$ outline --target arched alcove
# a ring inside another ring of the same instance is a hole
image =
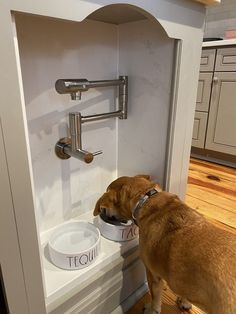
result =
[[[32,15],[16,14],[16,22],[29,136],[34,177],[36,204],[36,216],[42,232],[66,220],[91,211],[97,198],[111,181],[119,175],[132,175],[138,173],[149,173],[160,182],[164,184],[165,155],[166,149],[173,60],[174,56],[174,41],[168,37],[160,24],[133,6],[119,4],[101,8],[81,22],[75,22],[51,19]],[[115,109],[117,100],[117,92],[115,88],[92,89],[82,94],[81,101],[72,101],[68,95],[58,95],[54,86],[56,80],[60,78],[86,78],[90,80],[113,79],[121,75],[129,75],[128,120],[111,119],[87,124],[83,127],[83,148],[92,151],[103,150],[103,154],[94,158],[90,166],[72,157],[69,161],[59,160],[54,153],[54,146],[58,139],[68,135],[68,112],[79,111],[84,115],[110,111]],[[50,171],[45,171],[45,164],[49,165]]]
[[[35,213],[42,244],[42,257],[44,270],[46,298],[49,310],[56,313],[61,295],[68,292],[69,303],[74,285],[78,284],[77,292],[80,296],[84,293],[81,287],[101,269],[107,268],[110,277],[114,270],[109,265],[121,258],[120,254],[130,256],[126,265],[122,267],[123,259],[119,262],[122,269],[137,259],[137,241],[124,243],[121,249],[118,243],[108,243],[103,239],[101,257],[98,264],[89,266],[79,273],[72,274],[56,268],[51,262],[47,252],[47,240],[53,228],[70,219],[80,219],[93,221],[92,213],[95,202],[104,191],[109,183],[120,175],[150,174],[156,180],[164,185],[168,136],[175,40],[168,37],[161,24],[148,13],[135,6],[124,4],[104,6],[80,22],[46,18],[35,15],[16,13],[15,17],[25,103],[28,135],[33,173],[35,204]],[[68,113],[77,111],[85,115],[114,111],[117,105],[117,89],[112,87],[93,89],[83,93],[80,101],[71,101],[69,94],[61,95],[55,91],[55,80],[62,78],[85,78],[89,80],[106,80],[118,78],[120,74],[129,76],[128,116],[126,120],[114,118],[94,122],[84,125],[82,134],[83,148],[89,151],[103,150],[103,154],[95,157],[92,163],[88,165],[77,159],[61,160],[54,154],[54,146],[60,138],[68,136]],[[139,273],[136,281],[127,283],[125,290],[119,289],[119,303],[145,282],[145,275],[141,263],[137,261],[133,271]]]

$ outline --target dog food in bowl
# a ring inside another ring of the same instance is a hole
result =
[[[64,224],[55,229],[50,238],[48,243],[49,253],[51,260],[57,267],[68,270],[74,270],[81,269],[90,265],[95,261],[99,253],[100,243],[100,233],[98,229],[92,224],[87,222],[79,221],[72,221]]]
[[[139,233],[138,226],[131,221],[132,220],[124,221],[120,221],[113,217],[109,217],[105,215],[106,214],[102,212],[97,218],[97,227],[98,227],[100,231],[102,236],[110,240],[116,241],[118,242],[131,240],[137,237]]]

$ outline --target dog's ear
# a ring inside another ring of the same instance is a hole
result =
[[[101,210],[101,205],[102,197],[100,197],[96,203],[93,213],[94,216],[96,216],[100,214]]]
[[[134,177],[144,178],[150,181],[151,180],[151,176],[149,175],[139,174],[141,175],[137,175]]]
[[[102,208],[110,209],[112,210],[117,202],[117,195],[115,191],[113,190],[109,190],[109,191],[103,194],[98,200],[95,206],[95,208],[93,214],[95,216],[99,215],[101,211]]]

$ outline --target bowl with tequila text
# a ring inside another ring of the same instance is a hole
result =
[[[90,265],[95,261],[99,254],[100,250],[100,232],[98,228],[92,224],[88,222],[84,221],[70,221],[59,226],[55,228],[49,239],[48,244],[49,253],[52,263],[58,267],[63,269],[70,270],[74,270],[81,269]]]
[[[103,211],[97,218],[96,226],[98,227],[100,231],[102,236],[110,240],[119,242],[128,241],[134,239],[138,237],[139,231],[138,226],[130,220],[124,221],[117,220],[117,219],[113,217],[108,217]]]

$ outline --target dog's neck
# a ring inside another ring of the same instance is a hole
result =
[[[139,211],[148,200],[153,196],[162,191],[157,187],[152,187],[154,188],[149,189],[146,193],[139,197],[139,199],[136,204],[131,210],[132,214],[132,219],[137,226],[137,219],[139,212]]]

